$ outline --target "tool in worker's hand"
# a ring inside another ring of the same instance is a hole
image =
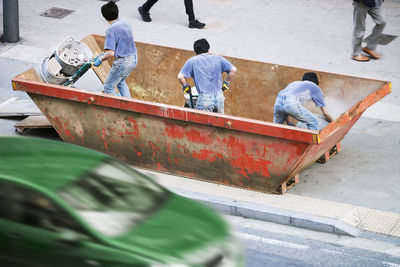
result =
[[[190,98],[190,105],[191,103],[190,107],[193,108],[194,108],[193,98],[191,90],[191,88],[188,84],[184,84],[186,85],[183,85],[183,90],[184,94],[187,93],[189,94]]]
[[[186,85],[183,85],[183,90],[184,94],[187,93],[191,93],[191,88],[188,84],[184,84]]]
[[[98,56],[96,60],[92,62],[92,67],[99,67],[102,63],[102,59],[101,61],[100,56],[99,58]]]
[[[229,89],[229,82],[225,80],[224,80],[222,84],[222,91],[230,90]]]
[[[73,84],[81,77],[91,68],[94,66],[94,62],[96,62],[102,55],[101,53],[100,55],[96,57],[90,61],[86,63],[74,74],[62,85],[66,86],[70,86]],[[98,66],[101,64],[102,63],[100,63]],[[101,62],[101,60],[99,61]]]

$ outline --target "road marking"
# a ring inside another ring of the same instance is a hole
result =
[[[341,252],[327,249],[322,249],[320,250],[327,253],[336,254],[344,254]]]
[[[382,262],[383,265],[394,267],[399,267],[400,265],[398,264],[393,263],[389,262]]]
[[[262,237],[248,234],[244,233],[239,233],[239,237],[243,238],[244,239],[260,242],[266,243],[267,244],[281,246],[285,247],[298,249],[302,250],[306,250],[310,247],[303,245],[297,244],[283,241],[272,239]]]

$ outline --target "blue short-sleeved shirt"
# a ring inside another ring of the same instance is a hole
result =
[[[297,81],[290,83],[284,90],[280,91],[279,95],[292,96],[296,96],[298,97],[301,104],[303,104],[311,100],[314,102],[317,107],[325,107],[325,104],[323,95],[322,91],[320,87],[314,83],[309,81]]]
[[[130,24],[121,19],[117,19],[117,20],[113,22],[106,32],[105,42],[104,49],[107,50],[113,50],[115,54],[115,57],[126,57],[131,55],[136,54],[136,48]]]
[[[222,84],[222,72],[229,72],[234,66],[227,60],[221,56],[205,53],[195,56],[186,61],[180,72],[184,75],[185,78],[193,78],[195,83],[196,88],[199,94],[205,94],[217,92],[219,90],[221,90]]]

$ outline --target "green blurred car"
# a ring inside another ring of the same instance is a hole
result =
[[[50,140],[22,137],[0,137],[0,266],[188,266],[244,266],[244,258],[242,249],[231,233],[229,227],[217,213],[199,203],[172,193],[154,182],[147,176],[104,154],[78,146]]]

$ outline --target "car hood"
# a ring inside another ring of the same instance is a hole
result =
[[[182,259],[183,255],[203,248],[215,242],[221,241],[229,235],[229,229],[223,218],[211,209],[201,204],[189,199],[171,193],[171,196],[167,203],[157,212],[126,234],[113,238],[112,242],[116,245],[128,250],[161,260],[170,261],[174,259]]]

